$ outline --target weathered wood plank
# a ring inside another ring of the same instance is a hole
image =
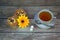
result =
[[[13,40],[60,40],[59,38],[60,38],[59,36],[60,36],[60,35],[55,34],[57,33],[41,33],[43,34],[39,33],[35,34],[37,33],[0,33],[0,39],[3,40],[1,39],[5,40],[9,40],[7,39]]]
[[[15,10],[19,9],[20,8],[24,9],[27,13],[27,14],[29,17],[30,18],[34,18],[35,13],[36,14],[43,9],[47,9],[51,10],[54,14],[55,16],[56,14],[57,18],[60,18],[59,15],[60,17],[59,13],[60,13],[59,9],[60,11],[60,6],[21,6],[23,7],[19,6],[21,7],[16,6],[18,7],[14,6],[0,6],[0,18],[4,18],[7,17],[5,18],[12,16],[14,14]]]
[[[46,0],[45,3],[46,1],[46,5],[57,5],[55,6],[60,5],[60,0]]]
[[[28,30],[30,29],[30,25],[28,28],[24,29],[24,30],[19,28],[15,30],[10,28],[10,26],[7,26],[6,18],[5,20],[1,19],[3,20],[0,20],[1,21],[0,24],[0,34],[1,32],[5,33],[3,32],[7,33],[5,32],[9,33],[7,32],[11,33],[9,32],[18,33],[22,33],[20,32],[25,33],[29,33],[32,31]],[[56,19],[56,23],[54,27],[50,29],[45,29],[47,30],[43,29],[39,29],[38,26],[34,25],[34,21],[33,19],[29,20],[32,22],[30,24],[35,26],[33,27],[35,27],[33,31],[32,32],[36,33],[55,33],[56,31],[56,33],[60,32],[60,21],[59,24],[58,23],[59,19],[58,22]]]
[[[55,6],[59,5],[60,7],[60,0],[0,0],[0,5],[2,6],[3,5],[16,6],[27,6],[40,5],[55,5]]]
[[[0,5],[8,5],[12,6],[10,5],[15,6],[23,6],[28,5],[26,6],[35,5],[44,5],[44,0],[0,0]]]

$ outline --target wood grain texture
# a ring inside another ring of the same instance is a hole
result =
[[[0,19],[0,23],[1,21],[0,26],[0,39],[3,40],[9,40],[7,39],[14,40],[60,40],[60,30],[59,32],[60,28],[60,19],[56,19],[56,26],[55,24],[54,28],[45,30],[41,29],[37,28],[39,27],[35,25],[35,27],[33,31],[31,32],[30,33],[29,28],[23,29],[25,30],[20,29],[14,30],[9,27],[11,26],[7,26],[6,21],[6,19],[2,20],[4,19]],[[34,20],[32,18],[31,21],[32,25],[34,22]],[[57,20],[58,20],[58,21],[57,22]]]
[[[0,4],[1,6],[4,5],[8,6],[6,5],[11,6],[32,6],[35,5],[33,6],[38,5],[53,5],[51,6],[55,5],[53,6],[59,6],[60,4],[60,0],[0,0]]]
[[[13,33],[11,32],[16,33],[30,33],[32,31],[28,30],[30,29],[30,25],[29,27],[25,29],[21,29],[19,28],[15,30],[10,28],[10,27],[7,23],[5,18],[5,20],[1,19],[0,22],[1,20],[0,27],[1,25],[0,29],[0,33],[5,33],[3,32],[8,33]],[[34,33],[59,33],[60,31],[60,22],[58,22],[60,20],[59,18],[57,22],[57,19],[56,18],[55,23],[55,24],[53,28],[49,29],[44,30],[46,29],[39,29],[37,25],[36,27],[36,24],[33,23],[35,23],[33,19],[29,20],[32,21],[30,23],[32,26],[33,24],[35,28],[34,29],[32,32]]]
[[[60,36],[58,32],[57,34],[55,33],[41,33],[43,34],[39,33],[35,34],[37,33],[28,33],[30,34],[26,33],[0,33],[0,39],[3,40],[9,40],[7,39],[12,40],[60,40]]]
[[[0,40],[60,40],[60,0],[0,0]],[[29,30],[30,28],[29,27],[23,30],[18,28],[17,30],[14,30],[10,28],[11,27],[7,25],[6,20],[8,17],[13,16],[16,9],[20,9],[18,8],[23,8],[27,13],[28,17],[31,19],[33,19],[35,14],[37,14],[40,10],[44,9],[48,9],[52,11],[57,18],[55,22],[56,23],[54,27],[54,28],[46,30],[40,29],[38,28],[39,27],[34,24],[34,20],[29,20],[31,21],[31,25],[32,23],[36,28],[34,28],[33,32],[30,32]]]
[[[14,15],[15,11],[20,8],[24,9],[26,12],[29,18],[34,18],[34,17],[37,13],[43,9],[47,9],[51,11],[52,11],[52,12],[57,18],[60,18],[59,15],[60,17],[59,13],[60,15],[60,11],[58,10],[60,10],[60,6],[21,6],[23,7],[19,6],[21,7],[15,6],[0,6],[0,18],[7,18]]]

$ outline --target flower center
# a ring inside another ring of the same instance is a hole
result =
[[[24,23],[24,20],[21,20],[21,23]]]

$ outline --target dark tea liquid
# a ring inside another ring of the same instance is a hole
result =
[[[42,12],[39,14],[39,18],[44,21],[48,21],[51,20],[52,17],[50,13],[48,12]]]

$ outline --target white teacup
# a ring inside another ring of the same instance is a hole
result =
[[[50,26],[54,26],[54,20],[53,19],[57,17],[54,17],[53,13],[49,10],[48,9],[44,9],[40,11],[39,11],[37,15],[36,14],[34,18],[36,23],[37,24],[39,25],[42,24]],[[51,15],[51,19],[48,21],[43,21],[40,17],[39,19],[39,14],[43,12],[47,12]]]
[[[46,9],[41,10],[38,14],[38,17],[41,23],[47,24],[51,22],[53,22],[51,21],[55,18],[52,12]],[[43,20],[39,18],[39,14],[43,12],[47,12],[51,15],[51,19],[48,21],[43,21]]]

